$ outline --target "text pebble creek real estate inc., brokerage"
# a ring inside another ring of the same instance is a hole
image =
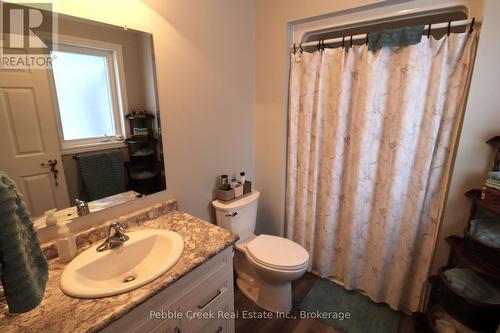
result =
[[[311,312],[307,311],[299,311],[298,316],[289,312],[279,312],[275,313],[266,311],[210,311],[203,312],[193,311],[167,311],[162,310],[158,311],[150,311],[149,316],[154,319],[180,319],[184,318],[191,319],[268,319],[276,318],[281,319],[332,319],[343,320],[351,318],[351,312],[338,312],[334,311],[330,312],[318,311]]]

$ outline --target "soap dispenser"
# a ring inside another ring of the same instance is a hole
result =
[[[77,250],[75,237],[71,234],[69,229],[65,222],[61,222],[63,223],[58,223],[58,233],[56,243],[57,250],[59,258],[61,262],[68,262],[72,260],[77,254]]]
[[[47,211],[43,214],[46,216],[45,222],[46,220],[46,225],[49,226],[56,225],[58,221],[57,222],[57,218],[54,215],[54,213],[58,210],[56,209],[52,209]]]

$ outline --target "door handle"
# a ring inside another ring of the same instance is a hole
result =
[[[51,167],[57,165],[57,160],[52,160],[50,159],[46,162],[41,163],[41,166],[44,167]]]
[[[56,167],[57,163],[58,163],[56,159],[52,160],[53,159],[50,159],[46,162],[44,162],[40,164],[43,168],[49,167],[54,179],[55,185],[56,186],[58,186],[58,174],[59,172]]]

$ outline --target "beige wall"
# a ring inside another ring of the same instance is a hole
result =
[[[110,1],[92,0],[56,0],[54,9],[61,13],[117,25],[152,33],[154,43],[160,107],[165,151],[167,183],[167,192],[177,198],[181,209],[205,219],[212,217],[210,203],[217,174],[247,170],[249,180],[254,178],[254,119],[253,114],[254,86],[253,74],[254,70],[254,14],[253,1],[215,0],[165,0],[114,0]]]
[[[498,43],[500,30],[500,0],[486,0],[483,22],[477,54],[461,136],[456,158],[445,214],[435,254],[433,266],[434,270],[445,264],[449,251],[449,247],[443,238],[452,234],[461,235],[466,225],[471,201],[462,194],[473,188],[481,188],[485,180],[486,172],[491,170],[494,156],[493,149],[484,142],[494,136],[500,135],[500,44]]]
[[[384,3],[380,0],[343,0],[339,1],[321,0],[308,1],[298,0],[255,0],[256,9],[255,33],[256,37],[255,64],[255,77],[256,157],[256,186],[261,190],[261,195],[257,226],[257,232],[276,234],[282,234],[284,214],[285,169],[286,163],[286,129],[287,61],[291,41],[289,31],[291,22],[335,12]]]
[[[144,69],[153,69],[151,70],[142,70],[142,85],[140,88],[144,96],[145,102],[144,108],[148,111],[154,114],[158,110],[157,91],[156,87],[155,70],[156,64],[155,66],[154,58],[152,40],[152,36],[144,34],[138,34],[137,42],[139,57],[139,61]]]

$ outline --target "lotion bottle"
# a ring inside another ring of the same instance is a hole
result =
[[[68,262],[72,260],[77,254],[77,250],[75,237],[71,234],[69,229],[66,224],[67,223],[61,222],[63,223],[58,223],[58,236],[56,241],[56,245],[59,258],[61,262]]]
[[[45,222],[46,220],[46,225],[49,226],[56,225],[57,223],[57,219],[54,215],[54,213],[58,210],[56,209],[52,209],[50,210],[49,210],[44,213],[46,217]]]

